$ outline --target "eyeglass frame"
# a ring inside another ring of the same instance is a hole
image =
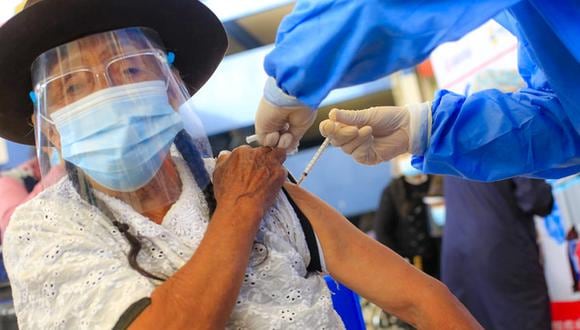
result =
[[[90,72],[94,78],[104,73],[105,78],[109,87],[116,86],[112,81],[109,75],[109,69],[112,64],[118,61],[131,57],[142,55],[152,55],[159,59],[162,65],[161,67],[168,71],[165,73],[169,74],[170,70],[170,65],[174,62],[175,55],[170,52],[166,55],[161,49],[150,48],[126,54],[121,54],[114,56],[110,59],[102,72],[96,72],[92,69],[88,68],[78,68],[52,77],[41,83],[37,83],[34,88],[34,92],[31,92],[31,98],[34,104],[38,99],[38,95],[42,95],[42,93],[46,88],[46,86],[52,82],[62,78],[73,73],[82,72]],[[170,82],[166,79],[166,88]]]

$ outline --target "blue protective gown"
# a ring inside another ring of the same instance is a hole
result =
[[[573,0],[500,0],[488,1],[440,0],[418,2],[378,0],[298,0],[294,11],[284,19],[279,29],[275,48],[265,59],[265,69],[283,91],[315,109],[332,89],[371,81],[421,62],[441,43],[456,40],[493,17],[519,38],[519,71],[527,86],[516,93],[503,93],[496,90],[487,90],[465,96],[443,90],[436,94],[432,107],[433,123],[429,146],[424,154],[414,156],[413,165],[427,173],[449,174],[485,181],[491,181],[519,175],[546,178],[557,178],[580,172],[580,2]]]

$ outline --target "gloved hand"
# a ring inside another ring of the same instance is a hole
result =
[[[406,152],[410,152],[418,155],[423,154],[427,146],[431,128],[431,109],[430,102],[411,106],[399,107],[388,106],[371,108],[357,111],[333,109],[329,114],[329,119],[322,122],[319,127],[322,135],[330,138],[333,145],[341,148],[346,153],[351,155],[359,163],[371,165],[390,160],[395,157]]]
[[[315,120],[316,116],[316,112],[304,104],[296,98],[287,94],[278,87],[274,78],[269,77],[266,82],[264,89],[264,95],[260,103],[256,114],[255,127],[257,137],[260,144],[264,146],[276,147],[286,149],[287,153],[292,153],[298,148],[299,142],[302,137]]]
[[[291,152],[298,148],[299,142],[305,133],[315,120],[316,116],[316,112],[306,106],[280,107],[275,105],[264,98],[262,98],[256,115],[255,126],[257,137],[260,144],[264,146],[276,147],[285,149]]]

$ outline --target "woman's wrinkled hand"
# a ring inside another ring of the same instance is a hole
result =
[[[288,174],[282,165],[286,158],[286,153],[284,149],[264,147],[258,148],[252,148],[248,146],[242,146],[235,149],[230,153],[221,153],[218,157],[215,170],[213,174],[214,190],[218,208],[225,207],[240,210],[249,210],[260,218],[273,204]]]

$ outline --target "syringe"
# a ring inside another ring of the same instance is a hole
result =
[[[299,186],[309,174],[313,167],[316,163],[324,151],[330,144],[330,139],[326,138],[313,157],[306,167],[297,183]],[[257,141],[257,135],[253,135],[246,137],[246,142],[249,144]]]
[[[330,145],[330,139],[327,137],[322,144],[318,149],[314,155],[309,163],[308,163],[296,185],[300,185],[305,179],[309,174],[313,167],[319,159],[322,154],[326,148]]]

